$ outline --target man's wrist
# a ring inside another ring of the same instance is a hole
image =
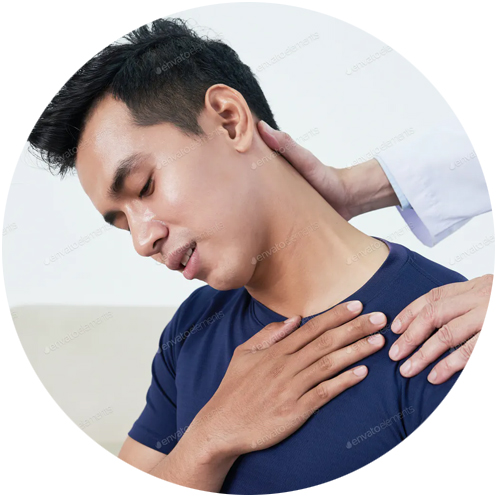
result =
[[[341,170],[341,177],[348,201],[347,202],[349,211],[353,217],[364,213],[383,208],[393,206],[400,205],[399,200],[395,193],[393,188],[379,163],[376,159],[372,159],[352,167],[345,168]]]
[[[214,492],[219,492],[228,473],[238,456],[226,450],[224,445],[220,444],[217,438],[211,437],[209,432],[205,432],[205,427],[195,423],[195,419],[167,457],[159,462],[149,473],[164,480],[196,489]]]
[[[228,438],[223,436],[219,429],[219,420],[222,415],[218,409],[213,410],[205,413],[207,406],[196,416],[184,434],[180,441],[191,446],[195,446],[196,458],[199,462],[207,465],[211,465],[215,464],[224,466],[227,465],[231,466],[240,455],[236,448],[228,442]]]

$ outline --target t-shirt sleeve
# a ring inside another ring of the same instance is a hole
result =
[[[453,375],[450,379],[443,383],[438,385],[431,384],[427,379],[434,366],[445,357],[453,352],[456,349],[452,348],[428,366],[416,376],[403,380],[403,386],[401,391],[402,401],[402,405],[405,410],[403,419],[403,423],[407,437],[420,426],[434,411],[442,401],[454,385],[460,374],[459,372]],[[405,363],[403,359],[400,364]],[[417,350],[421,347],[420,345]]]
[[[458,348],[451,348],[427,366],[423,371],[411,378],[402,378],[398,369],[398,375],[401,380],[401,387],[402,405],[407,408],[408,413],[403,419],[407,437],[426,420],[442,401],[455,384],[461,372],[456,373],[444,383],[436,385],[430,383],[427,378],[434,367],[445,358],[454,352]],[[467,281],[466,277],[454,271],[448,269],[416,253],[411,253],[411,268],[416,269],[416,274],[406,275],[407,281],[413,286],[416,282],[417,276],[425,275],[430,283],[420,295],[425,294],[431,288],[439,287],[447,284]],[[398,368],[416,352],[424,346],[424,342],[416,348],[414,352],[399,362]],[[431,337],[438,332],[433,331]]]
[[[146,395],[146,405],[141,414],[132,427],[128,434],[132,439],[167,455],[177,443],[179,436],[177,429],[176,413],[177,409],[176,401],[177,395],[175,379],[175,346],[182,340],[176,330],[176,315],[166,327],[161,335],[158,349],[154,357],[151,370],[152,376],[151,384]]]

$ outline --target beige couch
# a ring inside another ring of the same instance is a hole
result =
[[[158,349],[160,334],[175,312],[176,308],[140,307],[54,306],[25,306],[11,309],[13,320],[25,351],[36,373],[54,400],[71,419],[95,441],[116,455],[129,430],[145,405],[145,397],[151,378],[151,363]]]

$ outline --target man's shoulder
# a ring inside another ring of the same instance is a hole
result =
[[[200,322],[208,319],[213,316],[221,316],[237,302],[245,297],[245,288],[241,288],[224,291],[217,290],[208,285],[204,285],[193,291],[188,298],[183,301],[172,319],[174,329],[187,330]]]
[[[425,257],[414,251],[407,249],[409,257],[408,260],[410,266],[424,278],[432,282],[437,286],[459,282],[464,282],[468,280],[465,276],[456,271],[455,269],[449,268],[439,263],[437,263]]]

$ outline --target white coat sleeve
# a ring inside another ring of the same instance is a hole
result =
[[[406,142],[398,143],[374,156],[382,167],[400,201],[401,205],[398,210],[413,232],[421,242],[430,247],[436,244],[476,216],[491,210],[491,205],[483,173],[470,141],[456,117],[451,117],[439,123],[427,132]]]

